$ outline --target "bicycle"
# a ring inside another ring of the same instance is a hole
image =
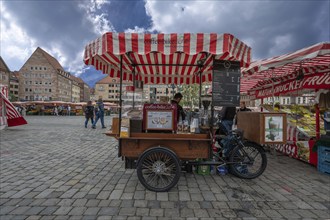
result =
[[[244,139],[243,135],[243,131],[239,129],[235,130],[228,131],[219,120],[218,125],[219,127],[213,135],[213,156],[220,162],[214,164],[218,167],[223,166],[229,166],[229,172],[236,176],[240,178],[251,179],[255,178],[261,175],[265,170],[267,166],[267,158],[264,149],[258,144]]]

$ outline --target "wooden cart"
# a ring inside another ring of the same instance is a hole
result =
[[[181,173],[181,166],[187,161],[191,164],[196,163],[196,159],[212,159],[212,132],[208,134],[183,134],[175,133],[175,126],[174,133],[138,133],[130,132],[129,137],[119,137],[121,127],[122,107],[123,80],[131,80],[135,86],[137,80],[146,84],[199,84],[199,97],[202,97],[202,82],[212,82],[212,77],[216,76],[213,70],[213,64],[215,60],[222,60],[226,62],[223,66],[225,74],[221,74],[221,76],[229,77],[230,61],[236,61],[240,67],[248,67],[251,57],[251,48],[230,34],[191,34],[187,33],[181,34],[148,34],[126,33],[106,33],[85,47],[84,64],[91,65],[112,77],[120,77],[119,103],[120,107],[119,116],[119,134],[108,133],[108,135],[116,137],[119,143],[118,156],[124,158],[126,168],[136,168],[139,181],[148,189],[154,191],[167,191],[177,184]],[[241,151],[242,141],[236,137],[237,145],[229,162],[223,161],[203,164],[242,164],[246,158],[253,162],[249,155],[239,158]],[[262,153],[262,168],[252,175],[239,174],[244,178],[254,178],[258,176],[265,170],[264,155]],[[262,152],[259,148],[248,144],[247,148],[257,149],[258,153]],[[201,99],[198,107],[201,109]],[[217,101],[221,100],[217,95]]]

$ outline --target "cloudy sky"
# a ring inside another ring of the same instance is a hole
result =
[[[95,71],[93,67],[86,67],[83,62],[83,51],[86,44],[106,32],[173,33],[182,33],[186,32],[193,33],[231,33],[251,47],[253,60],[266,58],[290,52],[324,41],[330,41],[330,0],[202,0],[182,0],[178,1],[164,0],[0,0],[1,20],[0,32],[1,42],[0,49],[1,55],[11,71],[19,70],[24,63],[38,46],[59,60],[64,69],[77,76],[82,77],[91,87],[98,80],[105,76]]]

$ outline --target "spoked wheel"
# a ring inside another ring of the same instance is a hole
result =
[[[141,155],[138,161],[137,166],[137,172],[138,178],[142,185],[150,191],[161,192],[167,191],[176,185],[180,177],[181,171],[180,163],[176,155],[173,151],[163,147],[156,147],[147,150]]]
[[[267,164],[267,158],[265,153],[262,147],[255,143],[251,142],[243,142],[243,146],[236,146],[232,151],[229,157],[230,169],[231,173],[238,177],[247,179],[251,179],[255,178],[259,176],[263,173],[266,168]]]

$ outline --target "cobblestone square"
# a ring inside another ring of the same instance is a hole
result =
[[[33,219],[37,220],[54,219],[178,219],[330,219],[330,176],[318,172],[316,168],[303,162],[284,156],[277,156],[267,153],[268,165],[264,174],[255,180],[243,180],[229,174],[224,176],[214,175],[205,176],[194,174],[182,173],[178,184],[168,192],[158,193],[148,191],[139,183],[135,170],[124,169],[124,161],[117,157],[117,140],[103,134],[107,129],[102,129],[99,123],[95,129],[84,128],[84,117],[80,116],[27,116],[28,125],[9,128],[0,131],[0,219]],[[109,129],[111,122],[111,116],[105,116],[105,122]]]

